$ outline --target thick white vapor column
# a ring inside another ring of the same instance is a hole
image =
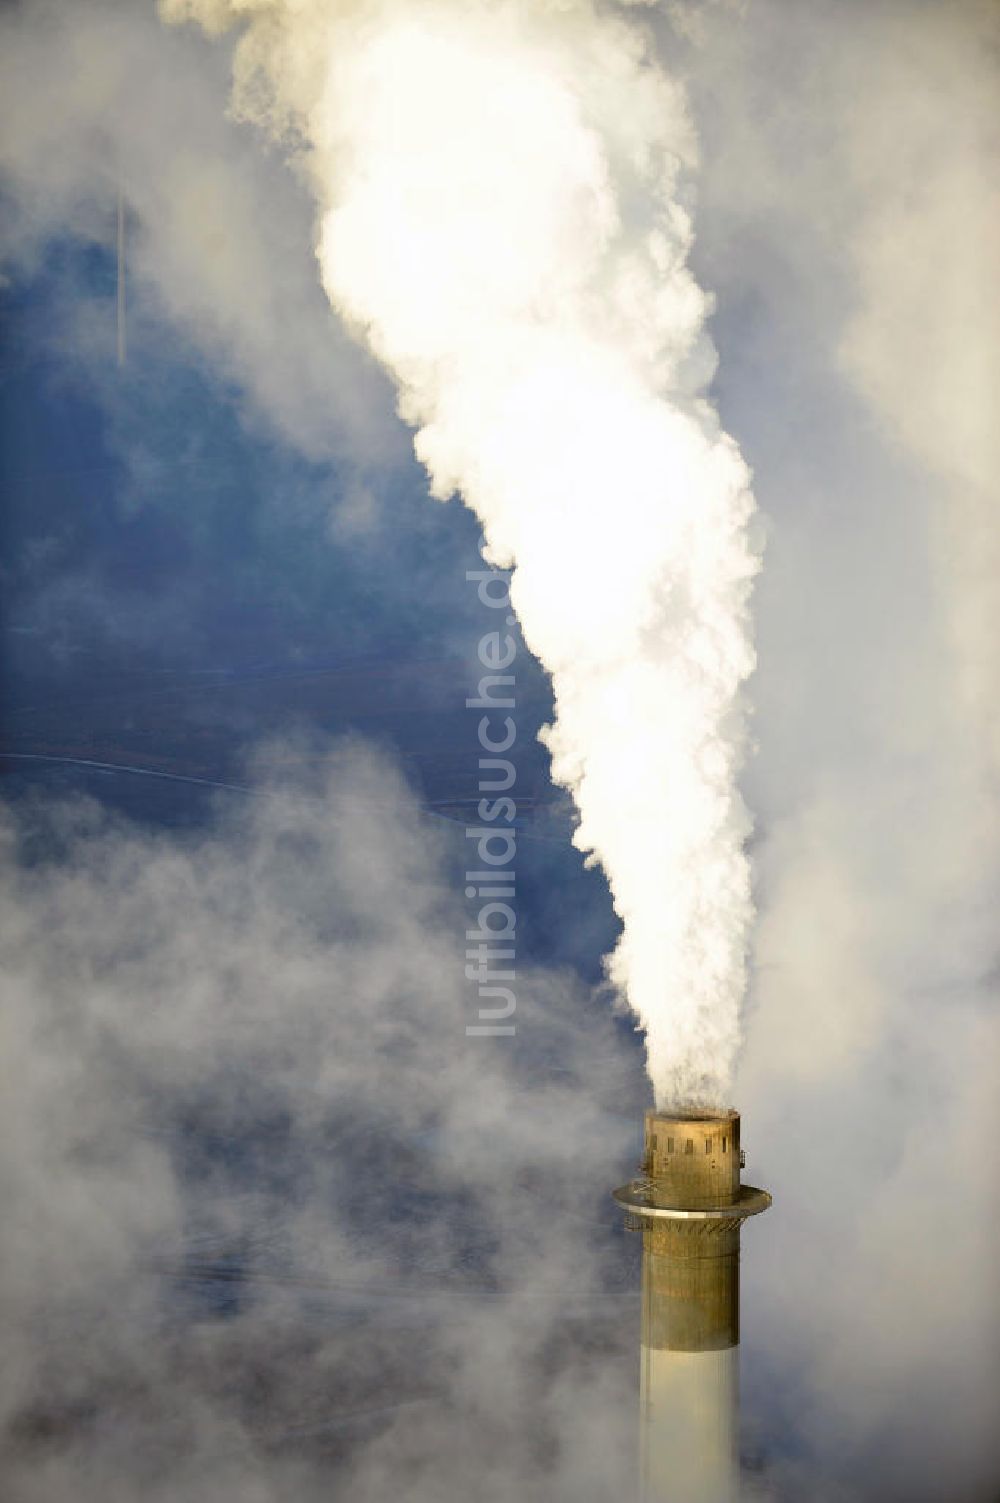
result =
[[[459,493],[481,520],[491,561],[514,566],[512,597],[528,644],[552,675],[556,716],[545,734],[556,780],[572,791],[580,816],[575,842],[604,868],[624,928],[607,973],[645,1029],[650,1071],[659,1100],[725,1101],[738,1037],[750,903],[744,810],[735,785],[744,734],[739,692],[754,663],[747,630],[748,597],[758,560],[747,536],[753,509],[745,464],[701,393],[713,363],[703,328],[708,302],[685,265],[693,234],[683,186],[695,149],[681,90],[648,56],[636,9],[616,15],[581,0],[160,0],[167,19],[197,18],[211,30],[247,19],[236,55],[236,107],[291,143],[317,194],[320,274],[332,304],[393,374],[436,498]]]

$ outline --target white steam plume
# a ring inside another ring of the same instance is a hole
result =
[[[684,264],[693,238],[681,180],[695,153],[682,91],[651,62],[638,27],[579,0],[354,0],[161,0],[162,15],[219,30],[241,16],[249,21],[236,53],[236,108],[302,149],[319,208],[318,260],[329,300],[397,378],[402,416],[416,429],[415,447],[440,500],[458,491],[481,520],[491,561],[515,567],[511,594],[527,643],[552,675],[556,717],[545,733],[557,782],[571,790],[581,816],[575,842],[604,868],[624,928],[607,973],[645,1028],[650,1073],[659,1100],[725,1101],[738,1040],[751,900],[743,844],[749,824],[735,784],[744,739],[739,691],[754,662],[747,632],[748,597],[758,560],[747,536],[753,508],[746,467],[700,392],[713,365],[703,327],[708,302]]]

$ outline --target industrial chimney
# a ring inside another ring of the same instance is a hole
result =
[[[627,1214],[627,1224],[643,1236],[640,1404],[640,1500],[647,1503],[735,1503],[739,1487],[738,1434],[739,1248],[742,1219],[768,1209],[772,1197],[765,1191],[741,1183],[740,1114],[680,1109],[670,1112],[646,1111],[642,1176],[613,1192]]]

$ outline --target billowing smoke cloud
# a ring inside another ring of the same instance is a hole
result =
[[[449,869],[463,837],[422,818],[410,792],[374,746],[318,743],[266,748],[285,763],[280,781],[250,770],[257,797],[225,806],[197,833],[149,833],[82,801],[0,811],[0,942],[5,1063],[0,1168],[9,1213],[0,1258],[7,1342],[0,1388],[0,1494],[11,1503],[150,1498],[162,1503],[317,1503],[335,1496],[376,1503],[390,1496],[602,1503],[628,1473],[633,1451],[632,1280],[606,1189],[629,1147],[632,1124],[615,1110],[635,1080],[608,1013],[590,1009],[569,977],[526,971],[519,999],[532,1054],[464,1035],[476,1001],[457,965],[466,918]]]
[[[682,92],[651,60],[635,27],[581,4],[444,5],[433,3],[300,4],[162,0],[167,19],[197,18],[211,30],[251,13],[235,62],[237,110],[298,144],[319,205],[318,258],[330,301],[398,379],[401,414],[417,429],[415,446],[440,500],[459,492],[483,522],[487,558],[514,567],[512,599],[529,645],[552,675],[556,718],[546,733],[555,779],[572,791],[581,815],[575,842],[604,867],[624,929],[607,971],[645,1028],[650,1072],[659,1098],[725,1099],[737,1044],[751,894],[743,845],[748,822],[734,783],[743,743],[739,691],[754,662],[747,634],[747,598],[758,561],[747,530],[753,510],[746,467],[701,393],[714,364],[703,330],[708,303],[685,264],[693,238],[683,180],[695,150]]]
[[[881,18],[875,31],[881,75],[869,107],[855,116],[849,141],[859,225],[850,247],[857,273],[858,303],[841,345],[844,365],[896,441],[940,483],[941,498],[934,524],[934,567],[948,614],[961,712],[971,715],[994,786],[1000,762],[1000,719],[997,712],[997,644],[1000,639],[1000,530],[996,527],[1000,446],[993,396],[1000,382],[1000,317],[991,284],[1000,253],[1000,205],[995,168],[1000,145],[1000,126],[995,101],[1000,15],[995,5],[972,2],[943,11]],[[890,152],[872,159],[860,143],[876,131]],[[939,73],[951,87],[928,89],[924,81]],[[961,80],[962,109],[956,109],[955,80]]]

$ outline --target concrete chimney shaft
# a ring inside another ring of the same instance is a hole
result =
[[[640,1496],[645,1503],[729,1503],[738,1495],[738,1433],[739,1249],[742,1219],[767,1209],[772,1199],[767,1192],[741,1184],[740,1117],[736,1111],[647,1111],[641,1176],[613,1193],[643,1238],[640,1368]]]
[[[665,1216],[644,1219],[643,1300],[645,1329],[649,1346],[686,1351],[708,1351],[737,1345],[739,1337],[739,1217]],[[740,1199],[740,1117],[734,1110],[716,1115],[648,1112],[646,1116],[643,1166],[655,1205],[666,1210],[706,1211],[734,1207]]]
[[[642,1170],[655,1185],[661,1202],[692,1208],[728,1205],[738,1200],[740,1188],[740,1116],[735,1110],[711,1114],[659,1113],[650,1109],[645,1115],[645,1140]]]

